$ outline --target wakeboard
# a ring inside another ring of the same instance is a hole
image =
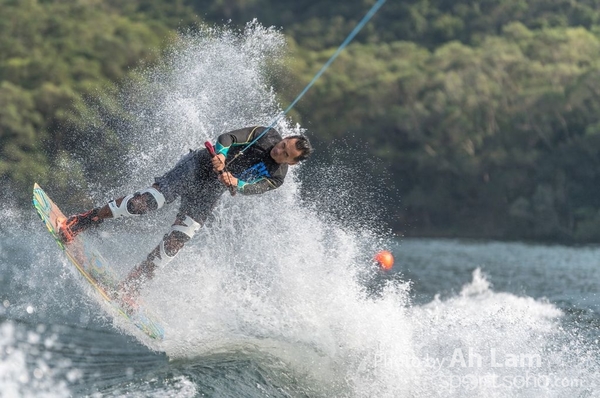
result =
[[[113,298],[111,294],[117,291],[118,279],[106,260],[90,242],[82,235],[76,236],[73,241],[67,244],[63,243],[58,234],[58,220],[65,217],[61,210],[48,196],[36,182],[33,191],[33,205],[44,224],[58,245],[65,253],[70,261],[82,275],[87,283],[93,287],[95,292],[119,314],[151,338],[159,340],[164,339],[164,329],[152,314],[145,310],[143,304],[138,302],[135,308],[124,304]]]

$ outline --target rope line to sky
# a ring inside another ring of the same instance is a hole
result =
[[[228,162],[228,165],[232,163],[250,147],[255,143],[280,121],[297,103],[329,67],[343,50],[354,38],[358,33],[383,5],[387,0],[378,0],[367,13],[342,43],[336,51],[301,92],[288,107],[286,110],[276,117],[270,125],[259,135],[238,153],[236,155],[232,160]]]

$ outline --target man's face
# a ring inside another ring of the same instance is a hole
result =
[[[287,139],[284,139],[274,146],[270,152],[271,157],[279,164],[284,164],[293,165],[297,163],[296,158],[302,154],[296,147],[297,138]]]

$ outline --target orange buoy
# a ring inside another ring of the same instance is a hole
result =
[[[383,250],[379,252],[374,256],[374,261],[376,261],[383,270],[390,270],[392,267],[394,262],[394,258],[391,252],[386,250]]]

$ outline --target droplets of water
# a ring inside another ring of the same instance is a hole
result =
[[[127,189],[133,183],[142,186],[151,182],[153,177],[165,171],[191,148],[202,148],[205,140],[214,140],[216,136],[226,131],[254,125],[269,125],[280,110],[269,77],[272,67],[281,57],[285,43],[283,35],[272,28],[266,28],[255,22],[251,22],[240,32],[227,27],[202,28],[198,31],[184,33],[172,45],[160,65],[143,72],[144,81],[132,83],[124,90],[123,101],[131,117],[131,123],[120,132],[121,139],[130,149],[130,155],[127,161],[132,179],[127,181]]]
[[[0,326],[0,392],[3,397],[64,397],[71,396],[66,380],[56,376],[65,371],[71,374],[69,381],[74,382],[78,380],[81,375],[75,369],[65,370],[69,367],[62,368],[60,363],[54,363],[52,354],[48,351],[43,350],[49,340],[45,340],[42,345],[42,335],[34,331],[25,329],[11,322],[2,322]],[[48,338],[56,339],[56,336]]]

